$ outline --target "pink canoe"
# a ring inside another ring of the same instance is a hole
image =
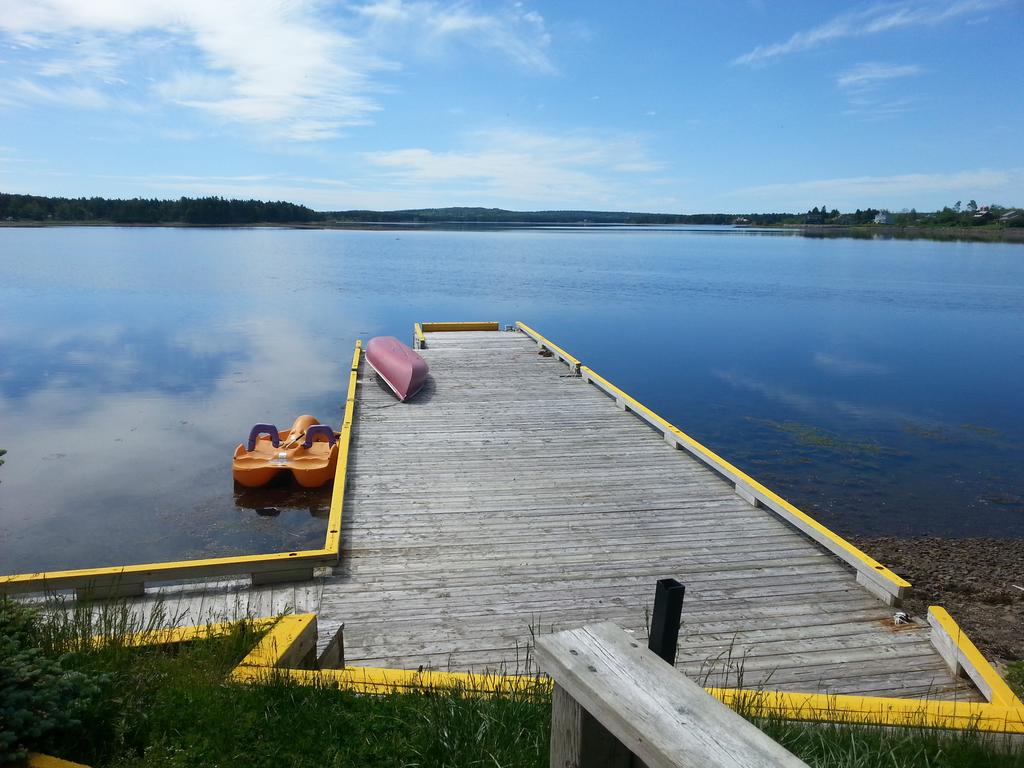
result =
[[[413,350],[394,337],[387,337],[375,337],[369,340],[365,352],[366,361],[402,402],[414,396],[423,386],[429,368],[425,360]]]

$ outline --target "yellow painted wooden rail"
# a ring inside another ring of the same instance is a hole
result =
[[[932,641],[946,662],[956,674],[965,675],[971,679],[988,701],[993,704],[1019,708],[1022,704],[1003,679],[969,638],[962,631],[959,626],[945,609],[938,606],[930,606],[928,614],[928,621],[932,628]]]
[[[361,357],[361,341],[356,341],[348,377],[348,389],[343,420],[340,430],[338,461],[324,546],[320,549],[187,560],[20,574],[0,576],[0,594],[56,591],[74,589],[80,597],[104,597],[142,595],[147,583],[227,576],[250,575],[254,584],[299,580],[311,578],[315,567],[331,566],[338,563],[344,492],[355,403],[356,383]]]
[[[932,628],[932,642],[954,673],[968,676],[990,703],[984,705],[901,699],[759,692],[717,689],[713,694],[749,703],[749,694],[758,693],[758,703],[774,714],[801,719],[800,712],[821,713],[836,707],[843,713],[862,713],[873,718],[884,710],[891,713],[894,725],[910,713],[919,718],[925,711],[927,721],[936,725],[946,720],[956,723],[953,727],[967,727],[967,721],[983,716],[996,722],[1013,721],[1021,728],[1024,707],[999,674],[966,636],[944,608],[931,606],[927,618]],[[906,596],[911,588],[910,583],[679,429],[533,329],[517,321],[516,328],[556,355],[571,368],[577,368],[583,378],[612,397],[620,408],[630,411],[660,431],[668,443],[685,450],[734,485],[736,492],[750,503],[770,510],[854,567],[860,584],[891,604]]]
[[[666,441],[678,448],[685,450],[731,483],[740,496],[750,503],[770,510],[854,567],[860,584],[891,604],[895,604],[909,593],[910,583],[724,459],[647,407],[533,329],[517,321],[516,327],[544,348],[549,350],[588,381],[612,397],[620,408],[630,411],[662,433]]]
[[[39,753],[30,753],[26,763],[27,768],[88,768],[88,766]]]
[[[426,347],[425,333],[444,332],[477,331],[498,331],[501,327],[498,321],[463,321],[461,322],[418,322],[414,324],[413,345],[414,349],[421,349]]]
[[[553,343],[531,328],[523,323],[517,321],[515,325],[517,329],[531,338],[538,343],[541,348],[549,351],[568,366],[574,375],[580,375],[581,369],[581,362],[576,358],[557,345]]]
[[[496,331],[500,330],[500,323],[496,321],[475,321],[473,322],[431,322],[421,323],[421,329],[423,333],[434,332],[486,331]]]

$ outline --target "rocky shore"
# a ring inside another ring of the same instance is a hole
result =
[[[930,604],[944,606],[986,656],[998,664],[1024,660],[1024,540],[983,538],[949,539],[945,538],[851,537],[853,543],[912,583],[913,594],[903,607],[913,615],[924,616]]]

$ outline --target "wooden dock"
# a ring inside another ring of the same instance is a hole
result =
[[[674,449],[653,429],[554,357],[541,355],[536,341],[517,331],[426,332],[423,354],[432,369],[425,390],[409,404],[398,404],[366,365],[359,367],[339,566],[309,582],[251,587],[247,581],[226,582],[197,594],[184,588],[164,597],[172,614],[186,609],[194,622],[289,610],[318,612],[323,642],[343,624],[346,664],[357,666],[516,673],[534,670],[531,649],[535,635],[611,620],[644,641],[657,579],[672,576],[687,586],[677,666],[702,685],[933,699],[985,700],[969,680],[955,676],[934,646],[926,622],[895,626],[892,608],[857,582],[854,569],[768,509],[750,505],[726,480],[686,452]]]

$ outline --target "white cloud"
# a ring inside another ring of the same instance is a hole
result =
[[[388,51],[404,58],[412,51],[443,49],[457,43],[500,55],[501,59],[535,71],[554,71],[547,52],[550,39],[541,16],[516,5],[504,12],[483,12],[466,3],[386,2],[333,8],[315,0],[222,0],[181,0],[172,4],[162,0],[38,0],[28,3],[0,0],[0,32],[33,63],[32,72],[20,78],[19,93],[6,97],[8,105],[28,100],[51,101],[63,96],[69,104],[83,108],[106,108],[113,102],[108,89],[130,90],[126,78],[133,81],[135,99],[156,99],[205,113],[223,122],[255,126],[266,139],[319,140],[336,136],[349,126],[365,124],[379,107],[376,97],[384,88],[378,81],[381,73],[398,68],[378,52]],[[385,45],[403,40],[417,41],[416,47]]]
[[[88,76],[103,76],[109,83],[112,72],[163,65],[168,57],[184,64],[156,86],[155,93],[164,99],[208,113],[228,122],[255,123],[272,135],[296,139],[314,139],[336,134],[344,126],[361,123],[376,107],[368,97],[368,75],[378,63],[355,46],[349,37],[331,30],[314,15],[314,3],[285,4],[269,0],[210,2],[198,0],[170,3],[153,0],[99,0],[87,4],[70,0],[41,0],[32,4],[20,4],[0,15],[0,28],[17,40],[31,39],[33,46],[61,53],[41,66],[40,75],[50,78],[64,76],[78,80]],[[154,53],[153,35],[174,41],[174,50]],[[104,106],[79,98],[77,106]]]
[[[865,62],[856,65],[837,75],[837,84],[840,88],[857,90],[871,88],[891,80],[918,75],[923,71],[921,67],[914,65],[900,65],[875,62]]]
[[[849,105],[844,114],[866,121],[877,121],[890,119],[911,111],[916,103],[916,97],[893,98],[891,94],[898,86],[894,81],[921,74],[924,70],[920,66],[909,64],[890,64],[878,62],[863,62],[839,73],[836,80],[837,86],[847,94]]]
[[[417,208],[456,205],[479,205],[520,209],[544,207],[615,210],[679,211],[684,203],[676,196],[680,188],[693,182],[665,177],[666,165],[651,155],[642,136],[599,136],[580,132],[555,135],[506,128],[467,134],[455,148],[406,147],[357,155],[342,177],[331,177],[329,169],[315,175],[259,172],[231,175],[182,173],[135,175],[78,175],[63,195],[103,194],[112,188],[117,196],[165,197],[214,195],[246,199],[287,200],[320,210]],[[45,181],[37,174],[20,191],[46,193]],[[327,157],[325,169],[337,165]],[[0,153],[0,175],[4,172]]]
[[[787,41],[758,46],[733,60],[734,65],[757,65],[794,53],[810,50],[839,39],[869,36],[897,29],[937,25],[958,17],[967,16],[1004,4],[1006,0],[963,0],[951,3],[912,1],[908,2],[877,4],[862,10],[841,14],[814,28],[794,33]]]
[[[109,103],[108,97],[94,87],[77,85],[55,86],[45,85],[23,78],[18,78],[6,84],[6,93],[0,96],[0,103],[16,104],[26,101],[38,101],[90,109],[105,108]]]
[[[775,208],[787,210],[804,210],[824,199],[841,210],[851,210],[857,207],[885,207],[896,209],[913,205],[923,210],[928,206],[940,206],[946,198],[970,197],[995,201],[1024,198],[1024,167],[1000,170],[980,169],[946,173],[920,173],[885,176],[861,176],[770,184],[743,188],[730,193],[728,197],[741,198],[751,201],[769,201]]]
[[[551,41],[543,16],[536,12],[525,10],[519,2],[503,10],[485,12],[477,10],[469,3],[443,3],[426,0],[411,3],[400,0],[382,0],[357,7],[357,12],[371,23],[370,35],[379,47],[390,49],[413,49],[432,55],[446,54],[452,46],[468,46],[487,53],[495,53],[525,69],[545,73],[554,72],[555,68],[548,54]]]
[[[468,137],[469,148],[448,151],[414,148],[364,153],[366,162],[381,173],[382,181],[407,188],[417,188],[427,192],[440,184],[453,184],[466,199],[497,198],[531,203],[544,202],[570,206],[586,204],[619,207],[624,200],[623,187],[629,184],[628,177],[663,170],[663,164],[649,157],[646,148],[639,139],[628,137],[600,138],[584,135],[551,135],[504,129],[490,132],[479,132]]]
[[[890,119],[906,113],[912,110],[917,101],[907,98],[888,100],[881,100],[874,98],[851,98],[848,109],[844,110],[845,115],[859,118],[864,121],[873,122]]]

